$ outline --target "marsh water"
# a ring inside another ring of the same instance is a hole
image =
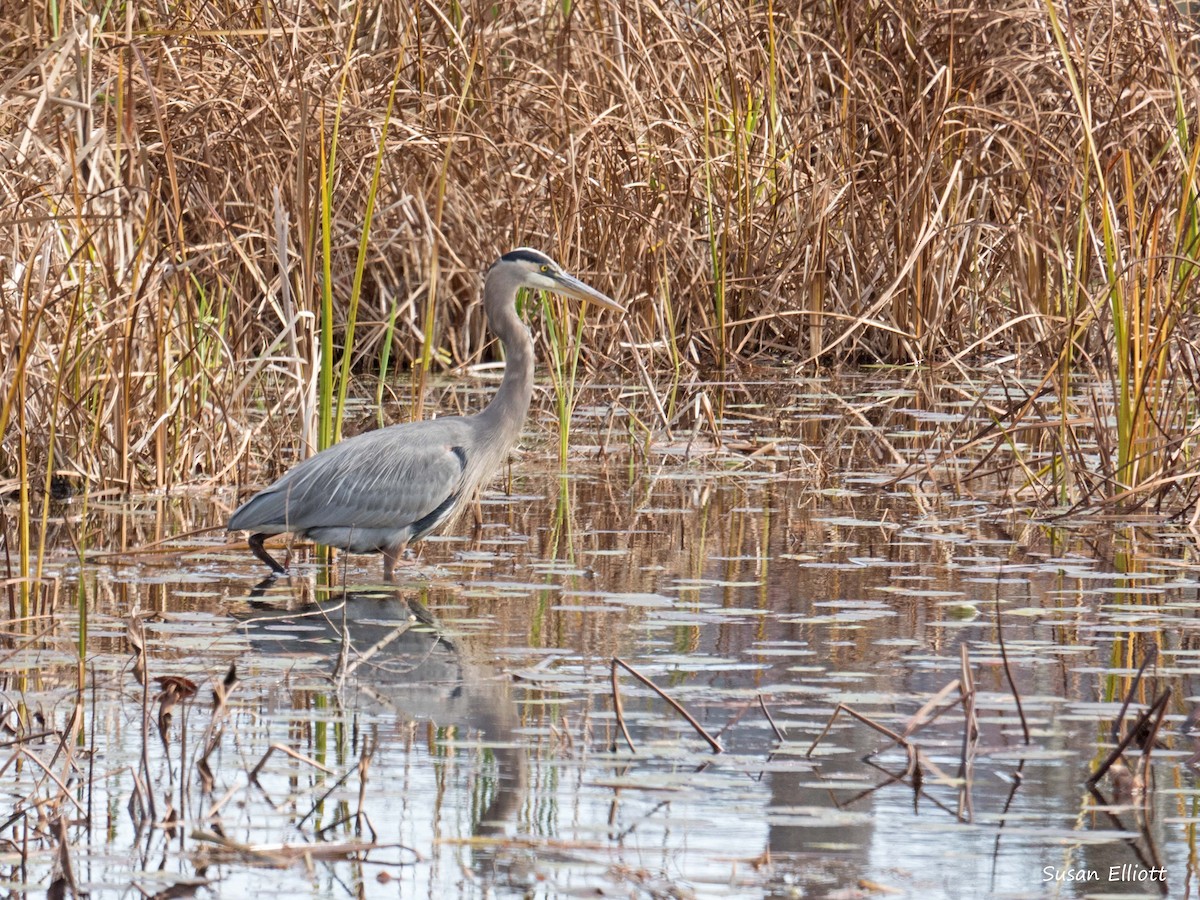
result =
[[[392,587],[379,584],[379,558],[347,556],[325,571],[297,546],[290,576],[270,583],[241,541],[195,531],[224,521],[235,495],[90,499],[84,564],[78,563],[84,511],[78,498],[53,510],[39,620],[6,640],[3,724],[51,733],[78,716],[68,755],[53,734],[5,749],[0,784],[14,809],[0,833],[5,892],[41,891],[69,863],[75,883],[93,896],[344,897],[855,897],[1194,896],[1198,793],[1186,720],[1200,670],[1194,535],[1173,521],[1038,514],[995,485],[950,478],[940,465],[900,466],[938,458],[934,437],[952,441],[968,405],[931,404],[909,385],[719,385],[671,430],[634,427],[621,391],[597,389],[580,398],[567,474],[559,472],[552,421],[543,410],[507,473],[483,499],[483,528],[431,539]],[[1144,793],[1102,779],[1093,793],[1084,782],[1114,744],[1110,731],[1149,648],[1159,650],[1133,694],[1129,722],[1165,687],[1173,691]],[[904,749],[845,713],[808,753],[839,703],[898,733],[942,688],[941,714],[911,735],[922,755],[915,784]],[[614,710],[611,659],[618,656],[686,708],[724,748],[719,753],[662,698],[619,668],[625,742]],[[160,729],[161,687],[175,677],[198,686]],[[964,657],[974,682],[978,739],[970,742],[958,689]],[[51,841],[42,805],[68,794],[66,841]],[[233,666],[237,679],[218,714],[211,693]],[[141,680],[128,634],[132,621],[146,649]],[[82,690],[78,648],[80,602],[87,608]]]

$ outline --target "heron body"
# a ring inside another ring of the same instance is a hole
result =
[[[530,404],[534,380],[534,357],[531,337],[514,306],[520,288],[547,290],[621,311],[622,307],[566,273],[544,253],[520,247],[500,257],[488,270],[482,299],[489,326],[505,348],[506,364],[501,385],[489,404],[478,413],[394,425],[349,438],[301,462],[237,509],[226,524],[229,531],[250,531],[249,548],[278,575],[286,570],[263,547],[265,537],[288,532],[354,553],[383,552],[385,578],[390,581],[396,561],[407,546],[451,521],[498,469],[518,438]]]

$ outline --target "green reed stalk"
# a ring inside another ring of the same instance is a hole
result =
[[[345,94],[361,6],[358,6],[350,32],[335,104],[332,132],[326,144],[324,113],[322,109],[319,159],[321,268],[322,274],[319,332],[319,359],[317,429],[317,450],[323,450],[337,442],[340,425],[340,406],[335,409],[334,402],[335,389],[333,359],[334,327],[332,260],[332,210],[341,119],[345,104]],[[331,558],[329,548],[319,545],[316,552],[318,563],[324,568]]]
[[[330,169],[330,163],[327,159],[322,120],[322,137],[320,151],[321,209],[322,287],[319,338],[318,426],[317,433],[319,451],[333,444],[333,420],[332,413],[333,391],[333,324],[331,222],[332,189]],[[336,122],[331,150],[335,154],[337,128]]]
[[[379,373],[376,388],[376,397],[375,402],[377,414],[377,423],[380,428],[384,426],[383,394],[387,381],[391,352],[395,337],[395,323],[399,308],[399,302],[392,302],[382,339],[378,365]]]
[[[550,560],[564,559],[574,565],[576,558],[574,551],[574,523],[572,512],[571,480],[563,470],[558,477],[558,490],[552,522],[542,554],[543,558]],[[530,646],[538,647],[546,646],[545,640],[561,640],[561,636],[546,636],[546,621],[551,606],[560,594],[557,590],[544,590],[539,593],[538,602],[530,617],[529,634]],[[558,579],[552,574],[547,574],[545,580],[547,584],[554,584]]]
[[[375,209],[382,166],[386,151],[386,143],[393,112],[395,96],[402,68],[407,60],[406,54],[398,54],[388,97],[366,202],[348,308],[333,427],[333,442],[340,440],[353,353],[354,333],[364,274],[368,255],[371,226]]]
[[[581,308],[573,334],[571,329],[565,301],[556,294],[542,293],[541,309],[548,325],[551,376],[555,391],[555,401],[559,431],[559,457],[560,471],[566,471],[569,449],[570,422],[578,399],[577,376],[582,343],[581,339],[584,319]]]
[[[1074,374],[1074,356],[1076,347],[1095,319],[1089,305],[1083,302],[1089,220],[1086,214],[1089,195],[1091,156],[1085,155],[1082,161],[1083,169],[1079,202],[1079,213],[1076,218],[1075,238],[1070,271],[1064,273],[1064,308],[1061,312],[1071,325],[1060,352],[1060,380],[1065,392]],[[1060,417],[1058,447],[1061,453],[1062,477],[1060,481],[1059,502],[1065,505],[1073,502],[1072,486],[1075,481],[1070,461],[1065,451],[1074,443],[1068,423],[1072,415],[1071,406],[1063,401],[1060,405]]]
[[[63,385],[70,367],[67,362],[76,329],[82,315],[82,287],[75,290],[75,301],[67,320],[61,341],[55,375],[52,398],[48,406],[48,413],[45,470],[43,476],[43,498],[41,509],[36,564],[33,576],[34,582],[40,583],[42,579],[46,540],[50,515],[50,504],[55,466],[58,429],[59,400],[63,395]]]
[[[670,286],[669,263],[668,257],[664,253],[660,258],[662,263],[658,280],[665,337],[671,362],[672,375],[664,410],[667,421],[674,420],[683,370],[683,359],[680,344],[681,337],[679,330],[677,315]]]
[[[713,185],[713,161],[716,155],[712,127],[712,97],[705,96],[705,142],[704,176],[706,207],[706,222],[711,271],[713,282],[713,297],[715,321],[715,334],[713,338],[719,367],[724,369],[727,357],[726,308],[726,264],[727,254],[725,244],[728,228],[718,227]]]
[[[680,338],[677,314],[671,292],[670,260],[665,253],[660,256],[661,265],[658,279],[659,293],[662,303],[662,315],[668,352],[674,374],[678,377],[682,367],[682,354],[679,344]]]
[[[39,584],[42,579],[46,540],[50,515],[50,507],[55,458],[56,432],[58,405],[56,401],[51,404],[48,428],[46,462],[43,480],[43,495],[39,520],[39,531],[33,580]],[[57,377],[61,381],[62,373],[61,366]]]
[[[33,307],[31,300],[33,264],[26,268],[20,287],[21,301],[20,321],[22,328],[12,380],[0,406],[0,434],[6,434],[8,423],[14,409],[16,413],[17,441],[18,509],[18,537],[19,615],[22,621],[21,628],[27,628],[30,609],[31,514],[26,413],[29,404],[27,369],[30,354],[46,308],[45,303]]]
[[[314,726],[313,758],[323,765],[328,764],[329,749],[328,726],[328,716],[326,712],[329,708],[329,700],[324,691],[316,691],[313,695],[313,707],[317,714]],[[318,768],[316,777],[320,778],[324,775]]]
[[[779,160],[776,152],[778,136],[781,132],[782,119],[780,112],[778,90],[779,66],[778,62],[776,26],[774,11],[774,0],[767,0],[767,59],[766,63],[767,79],[766,104],[768,123],[766,138],[766,157],[771,163],[772,186],[777,192],[779,175]]]
[[[1124,201],[1124,232],[1130,247],[1137,248],[1139,258],[1128,263],[1122,278],[1127,304],[1129,343],[1128,377],[1121,380],[1121,405],[1128,420],[1120,454],[1119,479],[1124,486],[1140,487],[1161,477],[1169,464],[1173,425],[1186,429],[1194,419],[1192,392],[1171,392],[1171,347],[1181,320],[1189,308],[1191,290],[1196,277],[1200,229],[1197,215],[1200,187],[1197,182],[1200,148],[1191,144],[1186,116],[1180,115],[1182,86],[1173,67],[1173,91],[1176,98],[1176,127],[1172,144],[1161,151],[1161,155],[1178,154],[1182,168],[1175,198],[1179,207],[1170,226],[1163,221],[1168,214],[1160,200],[1152,202],[1143,184],[1151,175],[1143,169],[1134,171],[1132,154],[1126,150],[1120,157]],[[1164,32],[1163,39],[1168,58],[1174,59],[1173,42]]]
[[[323,111],[321,116],[320,167],[320,225],[322,281],[319,345],[320,349],[318,432],[318,450],[324,449],[336,442],[339,423],[338,413],[334,406],[333,334],[334,330],[332,256],[332,210],[337,164],[337,154],[342,114],[345,107],[345,95],[356,34],[360,7],[358,7],[349,34],[335,106],[332,131],[327,146],[325,138]]]
[[[1114,330],[1115,351],[1117,358],[1116,392],[1118,396],[1117,415],[1117,455],[1116,478],[1122,484],[1128,484],[1134,431],[1132,417],[1130,370],[1131,335],[1127,315],[1127,304],[1118,270],[1120,252],[1119,239],[1115,225],[1117,214],[1096,143],[1090,115],[1090,106],[1079,78],[1067,40],[1052,0],[1045,0],[1047,15],[1084,133],[1085,167],[1089,166],[1094,170],[1101,218],[1100,231],[1103,253],[1102,260]],[[1081,189],[1081,215],[1085,209],[1089,181]]]
[[[190,421],[194,421],[200,418],[209,406],[213,395],[217,393],[223,366],[225,362],[224,353],[228,327],[233,311],[232,292],[226,285],[218,285],[210,290],[203,286],[194,275],[190,275],[193,287],[197,291],[198,303],[196,313],[195,334],[196,372],[204,376],[197,380],[191,409]],[[186,378],[191,372],[185,371]]]

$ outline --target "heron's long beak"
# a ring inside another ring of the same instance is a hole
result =
[[[578,300],[596,303],[601,306],[619,312],[625,312],[624,307],[605,295],[587,285],[570,275],[561,272],[554,275],[555,291],[564,295]]]

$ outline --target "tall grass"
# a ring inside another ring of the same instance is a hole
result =
[[[937,7],[924,3],[660,3],[387,5],[239,4],[224,0],[95,6],[76,0],[0,0],[0,469],[0,479],[37,485],[48,471],[127,491],[270,476],[303,453],[295,438],[311,426],[319,445],[337,439],[352,378],[409,366],[418,416],[429,375],[493,354],[476,301],[485,265],[515,244],[572,249],[606,292],[630,304],[630,331],[577,325],[589,366],[623,361],[631,346],[672,381],[753,360],[801,369],[868,362],[927,366],[1001,360],[1039,373],[1058,396],[1059,425],[1027,446],[1029,471],[1071,471],[1044,494],[1049,502],[1191,503],[1194,485],[1196,153],[1200,63],[1195,25],[1169,4],[1018,0]],[[1029,402],[1001,424],[1005,441],[1043,409]],[[1083,404],[1069,398],[1083,377],[1108,383]],[[1090,441],[1104,447],[1099,463],[1076,449]]]
[[[558,457],[561,470],[566,473],[569,456],[570,427],[578,398],[578,384],[584,322],[582,312],[573,320],[567,308],[567,302],[561,295],[542,293],[541,306],[544,329],[549,338],[545,347],[549,376],[553,387],[554,401],[558,424]]]

